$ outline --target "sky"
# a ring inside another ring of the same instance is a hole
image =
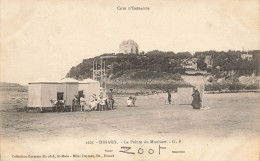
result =
[[[156,50],[180,52],[187,51],[193,53],[197,51],[215,50],[219,51],[236,50],[254,50],[259,49],[259,37],[260,33],[259,29],[259,0],[253,0],[179,0],[98,0],[94,1],[88,0],[28,0],[24,1],[16,0],[2,0],[1,7],[1,23],[0,27],[1,33],[0,74],[0,81],[24,84],[42,79],[53,80],[57,80],[64,77],[69,71],[71,67],[81,63],[83,59],[94,57],[104,53],[117,53],[119,50],[119,45],[122,41],[131,39],[137,42],[139,46],[139,51],[146,51]],[[149,10],[119,10],[118,8],[127,7],[131,6],[140,7],[149,7]]]

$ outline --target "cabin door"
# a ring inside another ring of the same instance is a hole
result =
[[[84,95],[84,91],[82,90],[83,91],[78,91],[78,94],[79,98],[83,97]]]
[[[57,100],[64,100],[64,92],[57,92]]]

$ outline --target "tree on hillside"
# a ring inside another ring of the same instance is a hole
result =
[[[192,58],[192,54],[189,52],[179,52],[176,54],[176,58],[179,59],[185,59]]]
[[[240,75],[247,75],[254,72],[259,76],[259,60],[260,50],[247,51],[231,51],[223,52],[212,51],[196,52],[193,57],[192,54],[188,52],[183,52],[175,53],[171,51],[165,52],[157,50],[153,50],[141,55],[131,54],[122,54],[106,53],[102,56],[114,56],[114,57],[106,59],[105,60],[108,72],[106,72],[110,75],[115,75],[119,76],[128,71],[134,71],[139,70],[143,72],[158,72],[172,74],[180,73],[184,73],[185,71],[182,66],[182,59],[185,59],[194,57],[198,58],[197,64],[199,69],[205,70],[207,65],[204,61],[205,56],[208,55],[212,56],[213,60],[213,64],[211,72],[215,75],[222,75],[223,71],[227,71],[234,70],[238,71]],[[84,59],[83,62],[71,68],[65,77],[69,77],[77,79],[83,79],[92,77],[93,66],[93,62],[94,58],[98,63],[100,60],[100,56],[88,59]],[[253,55],[253,60],[242,60],[241,55],[247,53]]]
[[[202,56],[199,56],[198,59],[197,63],[197,67],[201,70],[206,70],[207,69],[207,65],[204,60],[206,59]]]

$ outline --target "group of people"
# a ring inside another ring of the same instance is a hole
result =
[[[72,106],[70,109],[65,106],[65,100],[59,100],[51,99],[51,101],[55,106],[55,111],[59,112],[70,111],[68,110],[77,111],[96,111],[111,110],[114,108],[114,104],[115,102],[113,98],[112,90],[111,88],[108,94],[107,93],[107,98],[105,98],[101,95],[98,97],[94,94],[93,93],[89,101],[86,100],[84,95],[80,96],[80,99],[76,94],[72,101]],[[201,96],[198,90],[199,89],[194,89],[194,91],[192,95],[193,99],[191,104],[194,110],[195,109],[200,109],[202,105],[202,101]],[[131,96],[127,98],[127,106],[130,107],[135,107],[136,97]],[[171,96],[171,92],[172,91],[168,90],[168,103],[171,104],[172,102]]]
[[[69,108],[65,106],[65,102],[67,102],[65,100],[61,100],[51,99],[50,102],[55,105],[55,107],[54,111],[58,112],[62,112],[69,111]]]
[[[130,96],[129,98],[128,96],[127,102],[127,106],[130,107],[134,107],[135,106],[136,98],[137,97],[134,97]]]
[[[112,89],[110,89],[110,92],[108,94],[108,98],[104,98],[101,94],[98,98],[96,95],[97,94],[92,94],[89,101],[86,100],[84,95],[82,96],[78,99],[78,96],[75,96],[72,103],[72,108],[73,106],[74,111],[95,111],[112,110],[114,107],[114,101],[112,93]]]
[[[72,106],[66,106],[65,103],[66,102],[65,100],[61,100],[51,99],[50,102],[54,105],[53,109],[54,107],[53,111],[59,112],[74,111],[95,111],[112,110],[114,107],[114,102],[115,102],[113,98],[112,89],[110,89],[109,93],[106,95],[109,97],[105,98],[101,95],[99,97],[95,96],[97,95],[93,93],[88,102],[85,98],[85,95],[80,95],[82,96],[75,95],[75,96],[72,100]]]

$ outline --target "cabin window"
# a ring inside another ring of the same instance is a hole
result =
[[[62,92],[58,92],[57,95],[57,100],[64,100],[63,95],[64,97],[64,93]]]

